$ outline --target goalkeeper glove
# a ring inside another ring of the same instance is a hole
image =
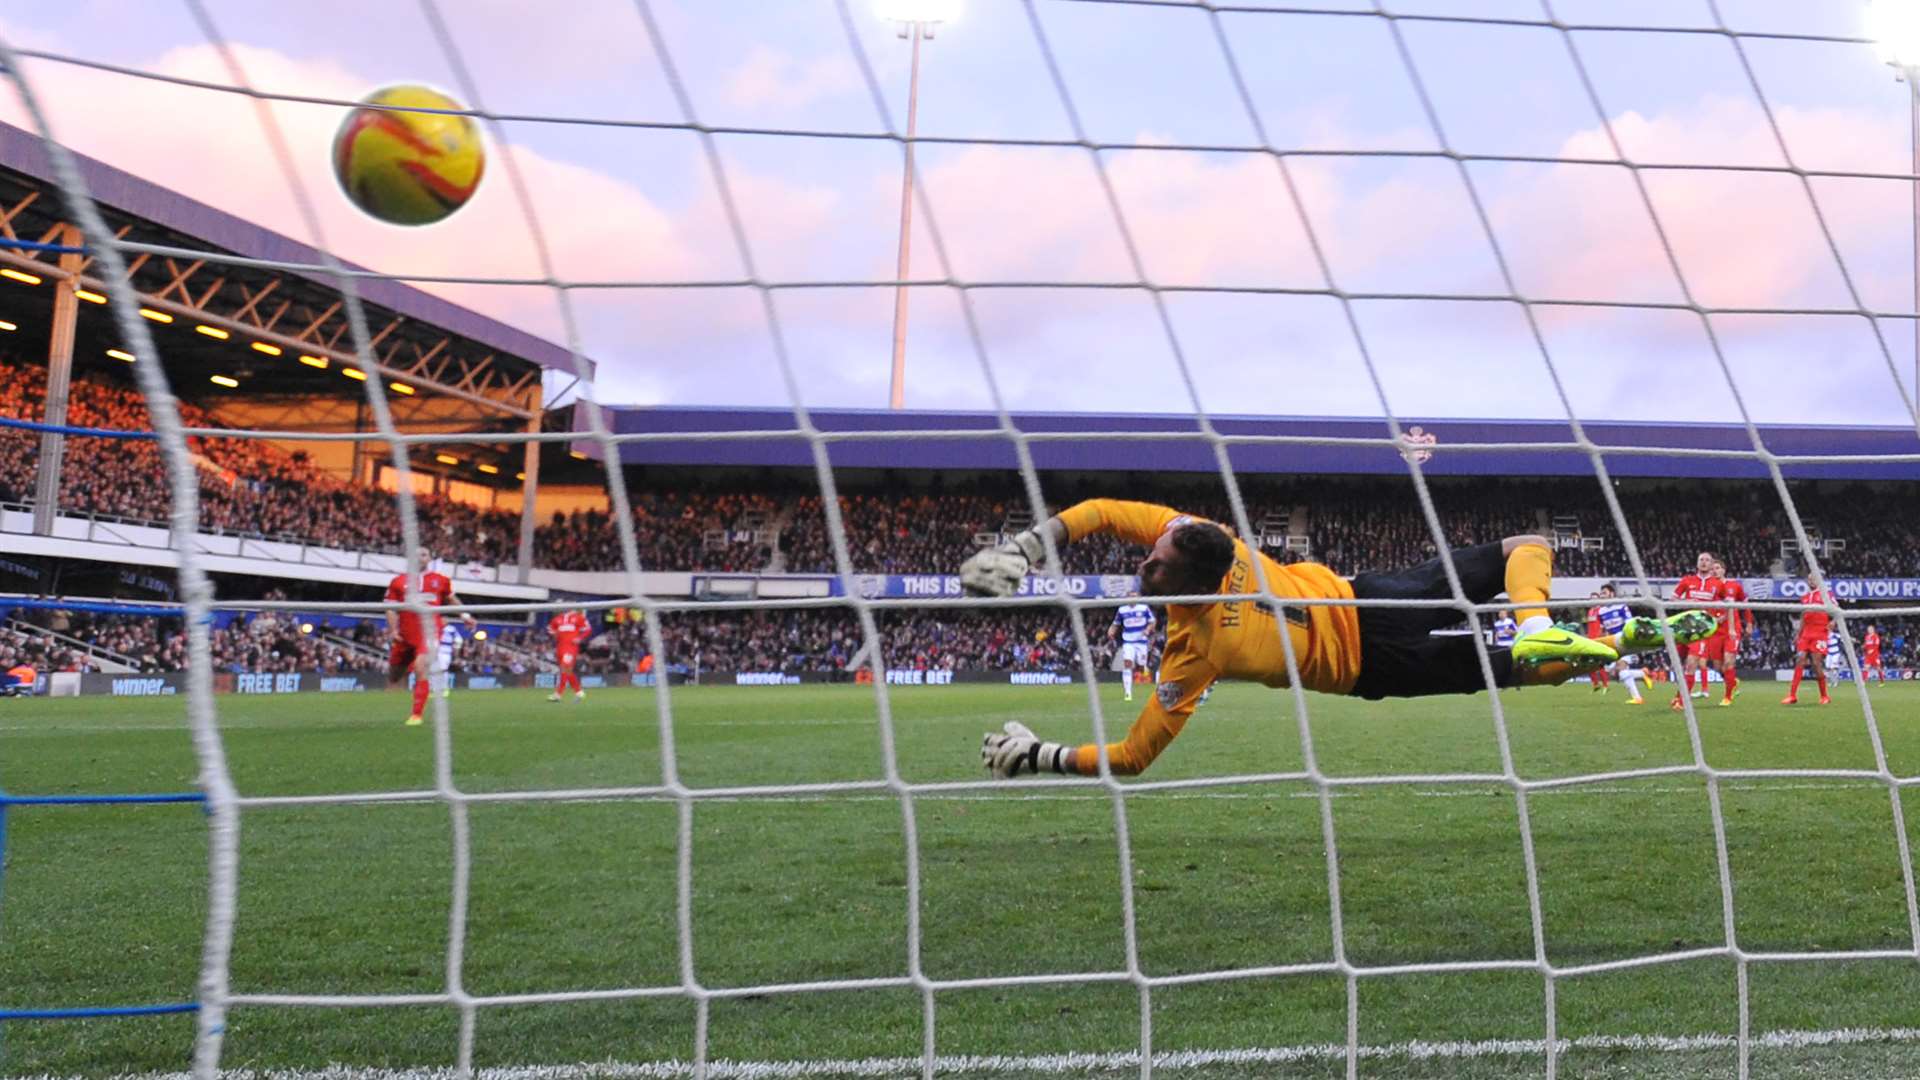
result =
[[[995,779],[1008,779],[1047,771],[1064,774],[1072,772],[1074,748],[1057,743],[1041,741],[1032,731],[1016,721],[1009,721],[1004,724],[1002,733],[988,733],[984,735],[981,754],[983,762]]]
[[[968,595],[1002,597],[1013,595],[1032,566],[1044,560],[1044,542],[1037,531],[1026,530],[1011,537],[996,547],[978,551],[960,566],[961,585]]]

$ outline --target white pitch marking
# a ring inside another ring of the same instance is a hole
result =
[[[931,792],[914,794],[918,802],[1106,801],[1108,794],[1102,789],[1078,788],[1069,791],[983,792]],[[1369,785],[1364,789],[1333,790],[1332,798],[1350,798],[1374,795],[1407,795],[1422,798],[1512,798],[1512,788],[1451,785],[1438,788],[1403,788],[1392,785]],[[1149,800],[1229,800],[1318,799],[1318,793],[1312,790],[1248,791],[1198,791],[1174,789],[1131,793],[1130,798]],[[1631,795],[1682,795],[1704,793],[1704,786],[1566,785],[1530,791],[1530,797],[1570,794]],[[697,803],[736,802],[899,802],[898,795],[862,794],[838,795],[812,793],[789,795],[719,796],[697,799]],[[1866,779],[1851,782],[1835,781],[1786,784],[1752,782],[1722,783],[1722,791],[1787,791],[1860,789],[1875,782]],[[1308,785],[1308,780],[1285,781],[1275,787],[1296,788]],[[568,800],[572,802],[619,802],[632,800],[614,798]],[[651,801],[672,801],[664,796]]]
[[[715,1080],[806,1080],[817,1077],[884,1078],[918,1074],[920,1058],[885,1058],[707,1062],[707,1075]],[[1079,1075],[1099,1071],[1137,1070],[1141,1060],[1138,1051],[1033,1055],[966,1055],[936,1057],[935,1072],[945,1075],[1002,1075],[1016,1073]],[[476,1080],[673,1080],[694,1076],[693,1064],[681,1060],[645,1063],[593,1062],[559,1065],[494,1067],[474,1070]],[[1345,1045],[1320,1044],[1289,1047],[1155,1052],[1153,1059],[1156,1069],[1190,1069],[1220,1066],[1270,1066],[1345,1059]],[[1445,1042],[1411,1041],[1358,1047],[1361,1059],[1453,1060],[1511,1056],[1544,1056],[1547,1045],[1536,1038]],[[1684,1036],[1594,1035],[1556,1041],[1559,1054],[1581,1051],[1670,1054],[1732,1049],[1738,1044],[1734,1035],[1709,1034]],[[1753,1049],[1788,1050],[1872,1044],[1920,1043],[1920,1029],[1904,1028],[1768,1032],[1750,1038]],[[220,1072],[221,1080],[457,1080],[452,1068],[389,1069],[334,1065],[319,1069],[233,1069]],[[189,1072],[125,1074],[117,1080],[193,1080]],[[52,1073],[10,1080],[67,1080]]]

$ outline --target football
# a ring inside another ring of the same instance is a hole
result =
[[[397,225],[414,226],[436,223],[455,213],[471,199],[483,175],[485,155],[480,129],[471,117],[457,114],[463,107],[449,96],[422,85],[396,85],[373,92],[344,120],[333,142],[335,174],[344,193],[360,209],[379,220]]]

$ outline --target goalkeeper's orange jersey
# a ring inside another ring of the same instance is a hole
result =
[[[1144,769],[1177,736],[1204,690],[1221,677],[1259,681],[1275,688],[1289,685],[1284,652],[1272,607],[1254,599],[1199,605],[1168,605],[1166,645],[1154,694],[1123,741],[1107,745],[1109,764],[1114,773],[1135,774]],[[1342,605],[1285,608],[1287,629],[1304,688],[1338,695],[1350,692],[1360,671],[1358,609]],[[1260,585],[1252,560],[1259,557],[1268,588],[1277,596],[1322,599],[1353,599],[1350,583],[1320,564],[1282,565],[1236,540],[1234,563],[1219,587],[1222,593],[1259,593]],[[1095,533],[1107,533],[1129,542],[1152,546],[1169,527],[1197,519],[1161,505],[1095,498],[1061,512],[1070,543]],[[1077,749],[1073,768],[1082,774],[1096,774],[1098,749],[1092,744]]]

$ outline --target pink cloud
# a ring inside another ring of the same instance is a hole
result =
[[[755,109],[773,106],[789,109],[803,109],[823,98],[862,88],[859,80],[838,57],[823,56],[802,60],[785,51],[757,43],[739,64],[729,70],[725,78],[723,94],[727,104],[744,109]]]

